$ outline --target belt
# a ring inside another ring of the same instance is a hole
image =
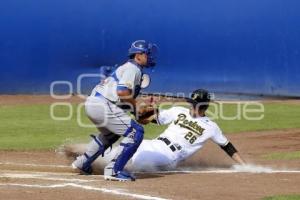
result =
[[[103,96],[101,93],[98,92],[95,92],[95,95],[94,95],[95,97],[104,98],[105,99],[108,100],[106,97]],[[110,101],[110,100],[109,100]]]
[[[98,92],[96,92],[94,96],[97,97],[103,97],[103,95]]]
[[[103,98],[110,102],[114,104],[116,104],[116,102],[114,102],[103,96],[101,93],[97,92],[96,92],[94,96],[96,97]]]
[[[116,102],[110,100],[103,96],[101,93],[97,92],[96,92],[94,96],[96,97],[103,98],[110,102],[110,103],[114,104],[123,110],[126,110],[124,111],[129,110],[130,112],[131,108],[129,105]]]
[[[180,145],[176,144],[171,144],[171,142],[168,138],[162,137],[158,137],[157,140],[161,140],[162,141],[174,152],[177,150],[181,150],[182,148]]]

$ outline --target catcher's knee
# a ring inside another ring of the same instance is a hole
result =
[[[84,156],[86,157],[86,160],[85,165],[88,166],[99,156],[104,154],[105,150],[118,140],[120,136],[113,134],[101,134],[98,136],[92,135],[90,136],[94,139],[93,140],[90,144],[89,150],[85,153],[84,152]]]
[[[132,143],[134,143],[138,147],[142,141],[144,137],[144,130],[143,126],[142,126],[135,121],[133,120],[131,120],[131,125],[127,130],[124,135],[124,136],[134,140],[133,141]]]
[[[87,152],[84,153],[85,159],[85,160],[82,165],[82,167],[80,167],[83,171],[87,173],[91,173],[92,172],[91,168],[91,164],[102,154],[102,156],[105,150],[105,147],[102,141],[97,136],[93,135],[90,136],[94,139],[93,140],[89,145]]]
[[[136,151],[140,145],[143,139],[144,135],[144,129],[141,125],[136,122],[132,120],[131,122],[131,126],[129,127],[124,135],[125,138],[124,138],[120,144],[121,148],[119,148],[119,150],[117,158],[113,160],[115,162],[113,168],[114,172],[122,171],[124,167]]]
[[[113,133],[105,134],[101,133],[98,137],[102,142],[105,148],[106,149],[116,142],[120,137],[119,135]]]
[[[94,135],[89,135],[93,138],[94,142],[98,145],[98,151],[100,152],[104,152],[105,150],[105,146],[102,140],[98,137]]]

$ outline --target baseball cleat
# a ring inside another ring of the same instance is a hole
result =
[[[129,181],[135,181],[135,177],[129,173],[125,171],[121,171],[116,174],[114,175],[105,175],[104,178],[105,180],[116,181],[124,182]]]
[[[72,162],[72,166],[71,164],[73,170],[74,170],[75,173],[78,173],[82,175],[91,175],[92,173],[92,167],[90,167],[86,169],[82,169],[78,167],[73,163]]]

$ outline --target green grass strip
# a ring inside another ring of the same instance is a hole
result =
[[[50,117],[50,105],[28,105],[6,106],[1,105],[0,108],[0,149],[19,150],[24,150],[53,149],[64,143],[83,141],[89,141],[89,134],[98,132],[93,125],[87,118],[82,108],[77,112],[78,105],[72,105],[71,119],[58,121],[54,120]],[[224,117],[236,117],[232,120],[223,119],[218,115],[215,120],[225,133],[238,133],[246,131],[254,131],[269,130],[289,128],[300,128],[300,105],[279,103],[264,103],[264,119],[257,121],[246,120],[243,116],[236,116],[238,105],[243,109],[244,104],[225,104],[218,108],[218,114],[222,113]],[[145,126],[145,138],[153,138],[162,133],[166,126],[150,125]],[[69,116],[70,108],[65,106],[59,106],[54,109],[55,116],[60,117],[64,117]],[[78,115],[82,122],[91,127],[83,127],[78,124]],[[213,113],[215,107],[210,107],[210,113]],[[252,116],[260,115],[262,113],[253,113]]]
[[[284,152],[278,152],[265,155],[262,157],[268,160],[287,160],[300,159],[300,151],[296,151],[294,152],[288,152],[282,153]]]
[[[277,195],[279,196],[275,196],[267,197],[263,198],[263,200],[300,200],[300,195]]]

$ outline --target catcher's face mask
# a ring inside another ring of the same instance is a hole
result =
[[[148,49],[146,53],[148,57],[147,66],[152,67],[154,67],[156,65],[157,51],[158,49],[156,44],[149,43],[148,45]]]

